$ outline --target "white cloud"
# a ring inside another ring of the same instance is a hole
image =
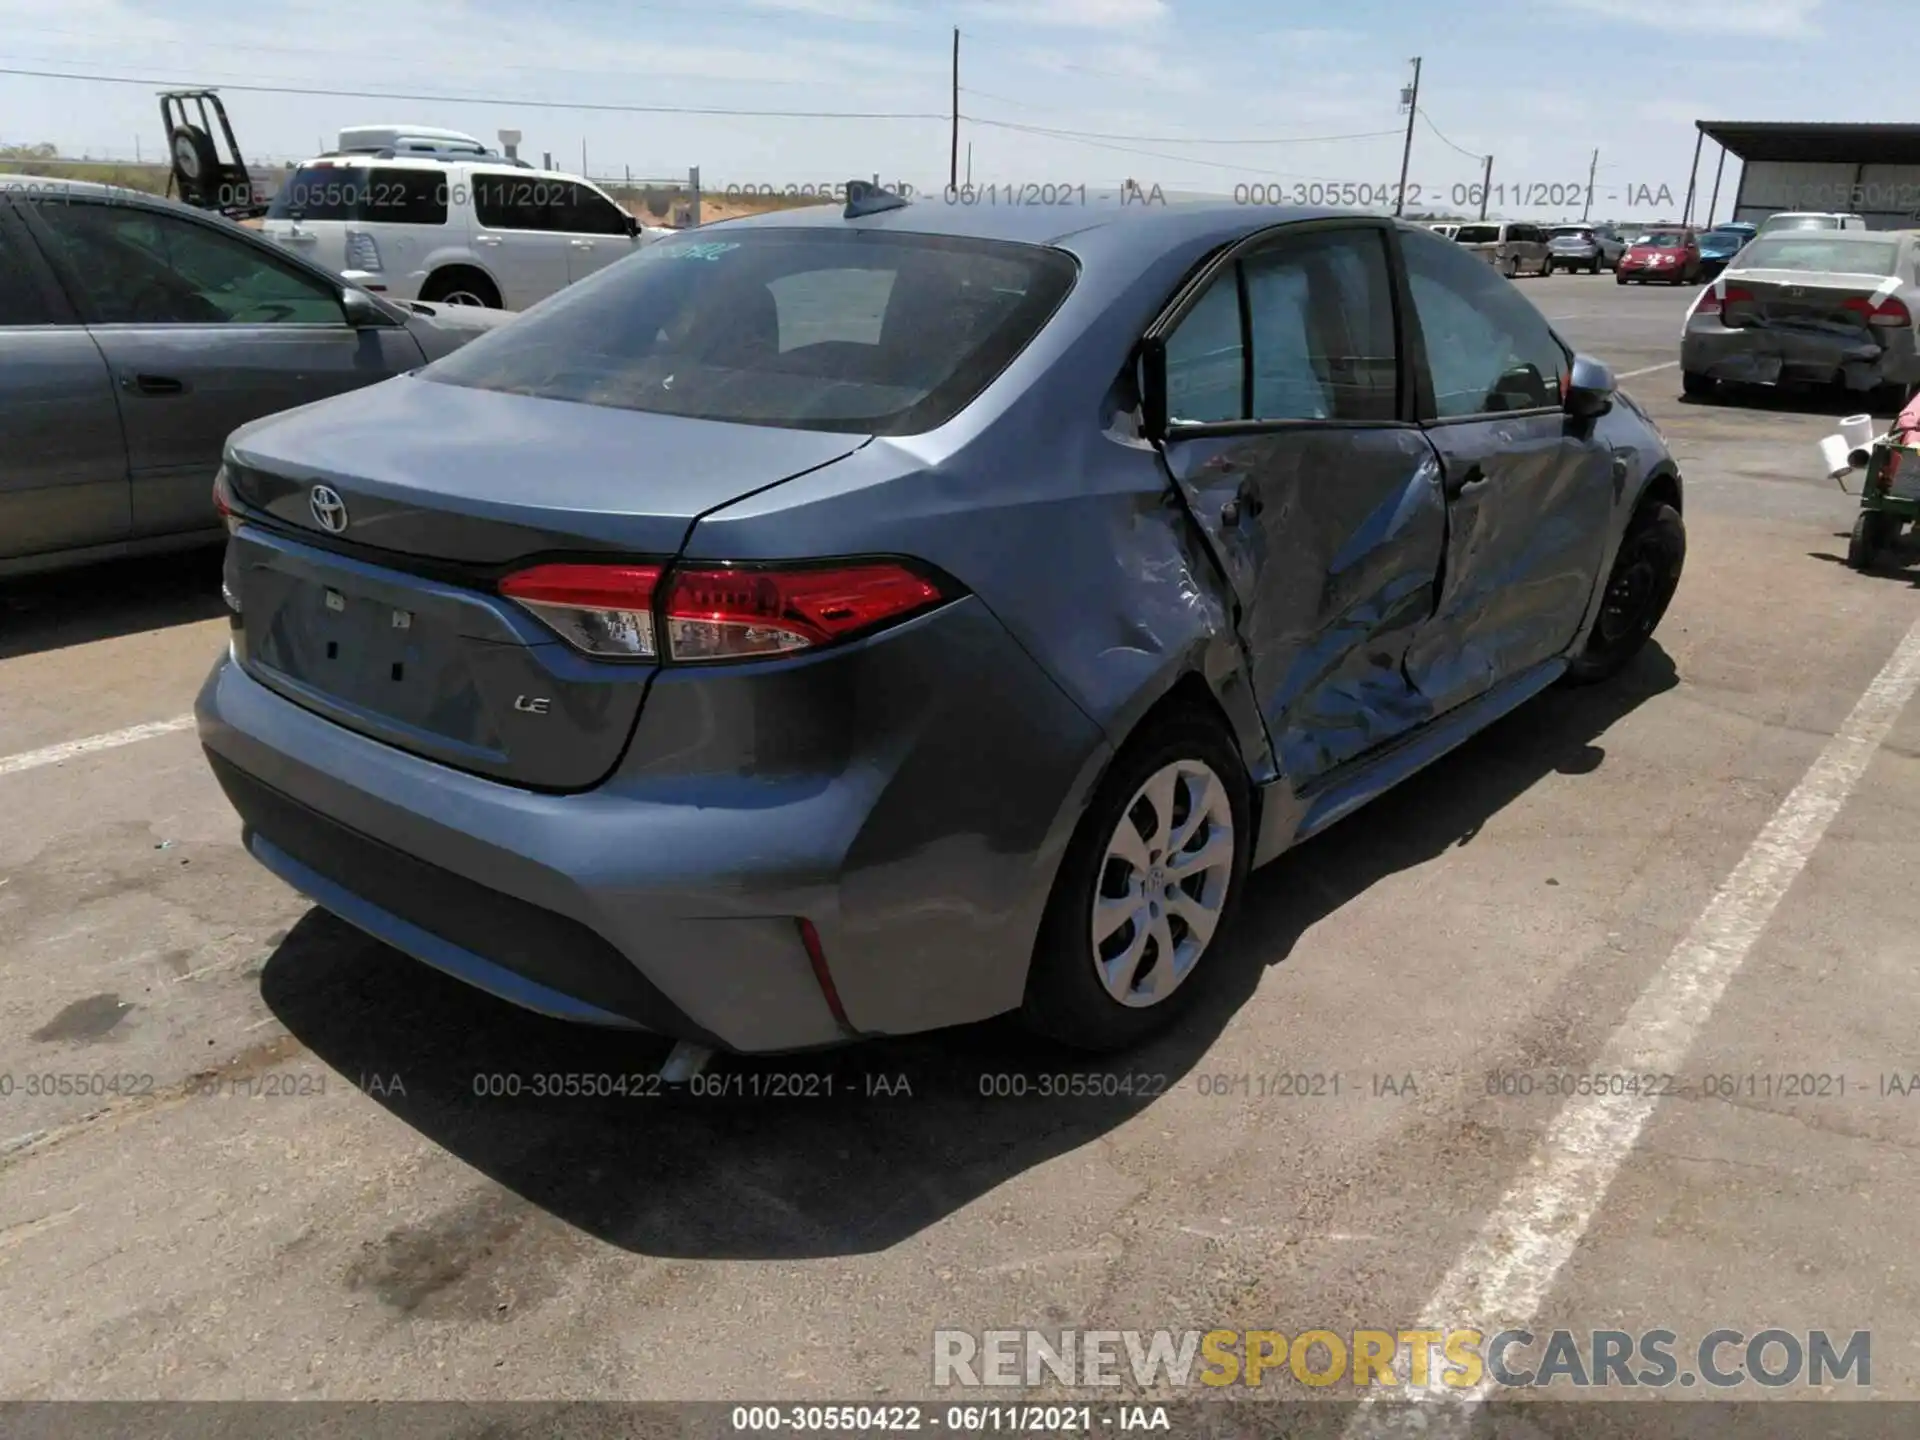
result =
[[[1568,8],[1598,12],[1612,19],[1669,31],[1694,33],[1713,32],[1735,37],[1802,38],[1819,33],[1813,22],[1823,0],[1560,0]]]

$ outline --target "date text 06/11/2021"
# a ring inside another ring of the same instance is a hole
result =
[[[1444,186],[1407,182],[1403,208],[1425,209],[1477,207],[1485,203],[1496,207],[1563,208],[1588,205],[1588,184],[1584,180],[1553,182],[1459,182]],[[1329,206],[1377,209],[1392,208],[1403,192],[1398,182],[1320,181],[1245,182],[1235,186],[1231,195],[1237,204],[1285,206]],[[1593,200],[1642,208],[1672,205],[1674,196],[1668,185],[1639,184],[1593,191]]]

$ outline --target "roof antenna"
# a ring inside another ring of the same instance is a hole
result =
[[[848,182],[846,188],[847,198],[843,218],[849,220],[904,207],[909,203],[904,196],[868,181],[855,179]]]

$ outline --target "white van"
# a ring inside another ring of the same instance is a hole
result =
[[[337,153],[313,159],[288,174],[260,226],[265,237],[375,291],[400,299],[521,310],[673,231],[644,226],[597,187],[575,176],[533,168],[489,153],[471,158],[437,158],[384,145],[370,153]],[[472,139],[452,132],[429,135],[414,127],[397,139],[442,146]]]

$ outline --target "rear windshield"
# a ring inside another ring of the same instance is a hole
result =
[[[1558,227],[1549,232],[1552,238],[1593,239],[1595,232],[1589,228],[1577,227]]]
[[[1770,219],[1767,223],[1767,230],[1796,231],[1838,229],[1842,228],[1841,223],[1832,217],[1822,216],[1801,216]]]
[[[1468,225],[1460,227],[1454,238],[1457,242],[1467,244],[1496,243],[1501,239],[1500,226],[1486,225]]]
[[[1848,238],[1841,232],[1831,231],[1820,233],[1769,234],[1751,242],[1740,258],[1740,268],[1839,273],[1881,276],[1894,275],[1897,258],[1897,241]]]
[[[446,224],[448,188],[445,172],[441,169],[349,166],[308,166],[295,170],[270,200],[268,218],[310,221],[346,221],[424,224]]]
[[[1077,269],[1065,252],[1034,245],[847,229],[717,229],[655,243],[422,371],[428,379],[480,389],[720,421],[853,433],[905,434],[933,428],[959,412],[1033,339],[1071,288]]]

